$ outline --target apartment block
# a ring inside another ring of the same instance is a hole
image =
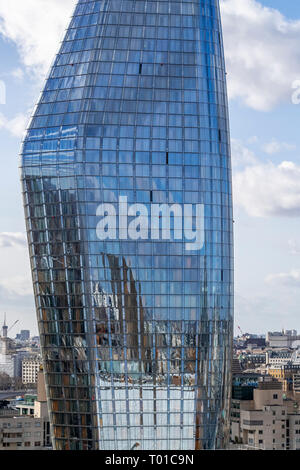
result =
[[[23,359],[22,364],[22,380],[23,384],[33,384],[37,383],[37,381],[38,373],[42,364],[42,360],[40,356],[33,356],[31,357],[27,357]]]
[[[282,384],[270,377],[262,377],[259,382],[257,388],[253,387],[252,394],[249,390],[249,385],[247,385],[247,391],[241,399],[233,398],[237,395],[233,393],[231,416],[231,444],[231,448],[238,448],[250,450],[300,450],[300,413],[297,401],[287,397],[282,388]]]

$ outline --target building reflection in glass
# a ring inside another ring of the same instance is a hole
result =
[[[229,437],[229,413],[233,296],[233,252],[231,174],[226,83],[218,0],[170,1],[82,1],[78,4],[29,127],[22,149],[22,180],[27,231],[54,446],[59,450],[109,449],[113,450],[146,449],[198,450],[224,448]],[[102,203],[117,204],[120,196],[126,196],[130,204],[139,203],[150,209],[151,204],[204,204],[205,242],[202,250],[186,251],[185,240],[177,240],[172,226],[172,240],[99,240],[96,233],[98,205]]]

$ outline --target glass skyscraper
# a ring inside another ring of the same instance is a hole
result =
[[[58,450],[102,449],[107,450],[194,450],[223,448],[228,440],[233,306],[233,257],[231,169],[226,81],[219,4],[218,0],[80,0],[77,6],[34,113],[22,149],[22,184],[32,272],[54,446]]]

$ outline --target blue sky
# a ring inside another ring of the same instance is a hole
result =
[[[235,314],[236,322],[243,330],[255,333],[265,333],[269,330],[300,328],[300,238],[299,234],[300,198],[300,104],[292,104],[293,83],[300,78],[300,4],[294,0],[221,0],[228,79],[233,163],[235,214]],[[47,72],[69,20],[75,0],[9,0],[0,0],[0,80],[6,85],[6,103],[0,98],[0,274],[0,320],[6,310],[10,326],[15,320],[20,319],[19,328],[30,328],[33,332],[37,332],[28,256],[26,244],[18,166],[18,156],[22,133],[34,104],[37,100]]]
[[[300,3],[299,5],[296,1],[290,0],[265,0],[260,3],[265,6],[270,8],[277,9],[283,14],[289,18],[293,19],[298,18],[300,17]]]

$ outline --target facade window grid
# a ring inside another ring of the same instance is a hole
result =
[[[90,115],[91,119],[87,124],[90,125],[102,118],[102,125],[105,126],[112,124],[116,126],[124,125],[124,119],[126,119],[126,111],[129,111],[127,114],[128,123],[133,126],[134,132],[130,138],[134,139],[138,143],[139,134],[136,127],[142,124],[145,128],[148,126],[150,127],[150,133],[147,141],[153,145],[157,145],[158,150],[160,147],[166,152],[168,151],[171,157],[171,149],[165,146],[167,141],[167,134],[160,132],[168,127],[166,127],[166,122],[169,121],[169,117],[173,116],[180,110],[187,112],[191,111],[191,114],[188,114],[190,122],[189,124],[190,127],[194,118],[197,121],[195,128],[199,127],[197,115],[200,112],[195,105],[193,110],[190,104],[184,107],[176,108],[176,106],[170,103],[170,110],[167,107],[161,107],[161,109],[155,109],[161,113],[152,115],[154,108],[152,106],[150,108],[147,103],[148,101],[137,95],[138,99],[136,106],[132,111],[124,109],[123,113],[115,112],[117,110],[117,104],[119,99],[124,103],[130,102],[126,100],[125,90],[127,88],[119,81],[119,77],[113,73],[115,68],[110,68],[110,73],[104,87],[108,87],[114,92],[110,97],[107,97],[102,109],[100,107],[100,114],[93,110],[95,100],[100,104],[99,98],[89,99],[88,97],[93,95],[89,91],[94,87],[97,79],[97,73],[91,75],[89,70],[88,75],[85,79],[85,74],[81,74],[78,68],[75,73],[66,72],[73,66],[68,61],[75,61],[77,55],[78,59],[86,62],[94,58],[96,62],[99,59],[99,54],[88,50],[81,52],[81,58],[79,52],[75,52],[75,49],[92,47],[92,42],[96,45],[94,40],[88,41],[70,41],[70,45],[67,40],[62,46],[61,53],[65,47],[69,51],[73,50],[70,54],[65,54],[62,63],[69,67],[65,69],[66,75],[61,69],[59,73],[56,74],[55,65],[53,68],[51,77],[49,80],[50,85],[49,92],[44,93],[42,101],[45,101],[45,97],[48,96],[54,104],[53,107],[43,106],[41,109],[39,108],[38,113],[41,111],[45,113],[44,115],[34,114],[31,129],[57,125],[59,127],[68,123],[71,126],[73,123],[77,125],[76,119],[88,119]],[[36,256],[35,249],[32,250],[31,260],[34,273],[36,277],[36,288],[40,283],[40,279],[44,276],[45,281],[48,281],[50,289],[47,294],[43,290],[48,287],[44,286],[42,291],[36,289],[36,295],[38,296],[38,305],[40,306],[38,309],[41,319],[45,319],[49,313],[50,322],[55,321],[52,335],[47,334],[47,327],[45,323],[44,328],[46,334],[43,334],[43,346],[46,356],[49,354],[49,366],[51,356],[53,360],[56,354],[52,349],[54,344],[60,347],[61,354],[65,354],[65,358],[72,357],[71,363],[75,370],[77,369],[77,387],[82,380],[82,385],[86,383],[86,389],[83,387],[82,392],[87,393],[87,399],[93,408],[95,398],[91,400],[91,383],[90,380],[94,381],[95,375],[89,377],[86,373],[86,358],[98,354],[97,345],[93,345],[88,341],[87,344],[80,343],[75,349],[73,347],[71,354],[68,352],[68,348],[72,343],[78,340],[83,341],[78,337],[78,331],[71,328],[75,327],[75,324],[69,326],[69,320],[66,316],[63,322],[58,315],[64,315],[63,310],[68,311],[69,319],[72,319],[74,314],[79,315],[78,320],[83,322],[83,330],[80,331],[84,334],[87,331],[91,331],[91,320],[87,321],[88,310],[91,301],[89,288],[87,287],[88,284],[83,281],[89,275],[89,269],[93,269],[93,266],[97,266],[97,263],[92,262],[92,257],[90,257],[89,268],[86,266],[85,256],[87,256],[82,252],[80,259],[74,256],[72,258],[69,255],[65,255],[62,259],[61,255],[58,255],[58,262],[54,261],[51,276],[49,280],[47,268],[41,265],[44,263],[43,256]],[[117,403],[117,395],[120,393],[119,380],[120,378],[115,369],[119,367],[120,354],[114,356],[111,355],[114,341],[121,342],[124,341],[124,352],[126,357],[128,353],[128,358],[124,363],[125,395],[128,398],[131,393],[131,383],[128,381],[131,373],[134,378],[134,374],[130,368],[135,364],[130,362],[130,355],[133,354],[140,359],[138,362],[140,368],[137,376],[142,377],[144,373],[142,369],[143,351],[141,336],[147,332],[143,329],[144,317],[141,315],[143,304],[140,302],[145,302],[145,305],[148,310],[150,307],[155,306],[155,310],[148,311],[154,320],[155,311],[157,315],[162,314],[161,318],[158,316],[156,320],[161,320],[154,323],[154,325],[161,325],[164,326],[165,322],[171,322],[173,312],[175,313],[174,307],[171,302],[180,301],[178,305],[177,322],[181,318],[184,319],[187,325],[192,317],[191,303],[186,303],[186,317],[182,317],[182,309],[180,314],[180,306],[182,303],[180,299],[188,296],[192,300],[192,296],[184,291],[183,284],[181,284],[181,296],[179,295],[179,290],[177,296],[173,295],[171,299],[166,299],[168,301],[164,304],[164,296],[162,294],[159,296],[159,293],[156,296],[153,289],[151,295],[144,280],[141,281],[146,294],[142,295],[137,309],[138,321],[137,321],[138,334],[138,346],[133,344],[135,335],[116,335],[112,329],[114,324],[109,322],[108,334],[110,348],[102,347],[103,358],[99,356],[99,363],[104,364],[105,350],[110,353],[107,364],[104,368],[101,366],[103,371],[106,368],[108,374],[106,374],[105,380],[110,379],[111,395],[107,395],[106,387],[101,388],[101,379],[99,383],[99,376],[97,376],[98,395],[100,394],[99,410],[104,402],[109,402],[111,399],[113,404]],[[40,217],[35,218],[28,214],[28,226],[30,228],[30,236],[32,237],[33,243],[32,247],[36,247],[37,250],[39,245],[37,243],[39,240],[47,244],[47,255],[49,260],[54,246],[53,241],[60,238],[60,226],[59,223],[67,220],[64,217],[65,202],[60,202],[59,206],[61,209],[55,221],[46,215],[46,212],[42,213]],[[75,421],[80,420],[79,414],[76,419],[76,414],[71,412],[64,414],[72,418],[72,426],[66,426],[63,436],[60,438],[59,433],[62,432],[57,423],[56,441],[59,448],[76,448],[76,445],[84,446],[82,448],[95,445],[96,440],[89,435],[89,438],[84,430],[83,421],[80,429],[75,432]],[[160,343],[159,337],[154,338],[153,346],[149,349],[152,353],[152,364],[158,350],[160,354],[165,354],[166,368],[158,374],[166,374],[167,396],[170,399],[171,396],[171,385],[173,385],[173,379],[176,383],[182,400],[182,407],[186,400],[185,395],[187,393],[186,386],[183,379],[179,380],[175,374],[174,377],[171,375],[171,366],[173,362],[172,353],[176,351],[168,345],[164,346]],[[145,51],[138,58],[135,50],[136,63],[147,63],[146,57],[150,57],[151,49],[158,60],[158,56],[166,58],[166,64],[164,66],[156,65],[156,71],[159,71],[159,67],[164,67],[169,70],[167,62],[170,60],[171,54],[174,54],[170,50],[167,56],[163,51],[159,51],[156,46],[167,46],[167,42],[164,42],[164,39],[160,39],[160,36],[166,38],[169,36],[170,31],[175,31],[174,26],[168,28],[167,34],[164,34],[166,26],[162,26],[162,29],[157,29],[157,35],[155,41],[148,40],[143,42],[149,47],[149,52]],[[125,427],[132,427],[134,422],[134,414],[130,413],[129,399],[126,406],[126,414],[124,416],[127,416],[123,424],[117,422],[115,408],[113,409],[113,420],[114,420],[113,435],[113,444],[116,449],[120,442],[122,441],[125,448],[129,448],[131,442],[127,431],[125,431]],[[46,185],[54,191],[55,186],[58,183],[64,186],[67,190],[71,182],[71,179],[55,178],[50,179],[55,173],[51,173],[51,168],[45,172],[48,164],[46,158],[46,153],[41,152],[39,157],[39,169],[41,170],[38,173],[37,168],[27,169],[27,181],[29,181],[30,174],[33,178],[35,174],[37,178],[46,178],[48,171],[49,181]],[[194,419],[189,422],[194,426],[196,425],[196,441],[200,447],[200,440],[204,447],[210,446],[209,442],[210,437],[208,421],[209,412],[211,417],[211,428],[217,425],[212,411],[217,404],[213,404],[212,400],[210,404],[209,397],[207,411],[203,414],[201,422],[206,424],[201,424],[206,429],[206,437],[201,436],[200,427],[196,424],[195,414]],[[180,442],[185,443],[184,445],[189,446],[189,439],[184,440],[184,433],[182,430],[178,442],[175,441],[172,435],[171,420],[171,402],[168,404],[166,410],[170,412],[166,414],[166,421],[162,422],[162,426],[158,426],[162,433],[164,433],[164,426],[167,426],[165,435],[158,433],[158,430],[155,437],[155,441],[160,438],[168,447],[172,442],[176,442],[176,446],[180,446]],[[211,130],[210,135],[207,137],[207,143],[211,143],[211,145],[206,145],[206,150],[208,153],[213,150],[216,156],[221,150],[225,155],[228,155],[229,147],[227,146],[220,150],[220,136],[222,141],[228,139],[228,134],[223,136],[220,134],[220,124],[217,125],[215,134]],[[70,140],[63,140],[61,136],[56,138],[61,142],[60,148],[54,138],[48,140],[44,149],[49,152],[52,145],[57,152],[57,163],[60,164],[60,174],[62,175],[62,165],[59,163],[62,158],[62,148],[64,147],[72,151],[72,144]],[[130,322],[127,324],[126,316],[134,314],[134,308],[131,312],[126,303],[131,299],[130,302],[135,302],[136,293],[133,291],[125,295],[125,291],[122,291],[123,298],[125,299],[125,304],[120,303],[121,314],[122,314],[122,322],[119,323],[125,332],[125,327],[133,328],[130,326]],[[212,237],[210,241],[210,233],[207,231],[207,249],[210,243],[212,246],[219,247],[220,257],[225,260],[224,253],[221,255],[221,250],[225,248],[225,243],[227,244],[228,257],[229,260],[232,241],[229,225],[226,236],[223,240],[221,238],[218,241]],[[103,152],[106,147],[108,151],[109,147],[114,146],[111,150],[113,152],[117,150],[119,153],[122,149],[116,147],[122,145],[122,139],[129,137],[124,127],[125,134],[124,137],[112,135],[108,138],[103,135],[101,138],[101,149],[103,145]],[[65,251],[67,246],[71,246],[73,242],[81,243],[84,238],[83,232],[79,237],[75,226],[72,231],[70,227],[66,227],[62,238],[62,246]],[[149,189],[151,188],[151,181],[154,182],[156,178],[162,180],[171,176],[173,171],[173,177],[178,179],[179,182],[183,176],[182,173],[172,170],[172,165],[168,164],[169,174],[160,174],[160,167],[157,166],[158,171],[155,173],[155,166],[153,166],[153,160],[151,164],[152,174],[149,172],[149,176],[145,176],[153,179],[149,179]],[[105,190],[108,197],[112,193],[110,189],[121,192],[123,187],[121,185],[122,173],[120,171],[126,170],[126,166],[123,166],[120,160],[119,165],[115,168],[119,170],[119,173],[116,172],[115,177],[111,179],[112,187],[107,190],[100,186],[97,190],[102,191],[105,196]],[[105,34],[108,32],[108,24],[106,30],[99,27],[98,35],[103,37],[103,42],[99,46],[102,48],[101,59],[109,62],[112,60],[112,42],[105,40]],[[128,28],[134,31],[134,23],[141,23],[140,21],[135,22],[135,18],[139,18],[138,15],[111,14],[106,17],[112,25],[113,23],[118,24],[119,31],[125,20],[129,16],[131,20],[131,25],[128,24]],[[199,266],[195,266],[195,269],[190,269],[187,266],[186,269],[182,265],[180,269],[173,270],[175,276],[179,276],[179,273],[182,273],[177,280],[182,283],[186,275],[194,272],[194,281],[199,281],[200,279],[197,274],[206,275],[206,268],[203,267],[200,272]],[[219,283],[230,280],[231,272],[228,270],[228,276],[224,276],[226,271],[226,264],[222,266],[222,271],[220,271],[220,277],[216,278],[213,285],[212,279],[209,278],[206,280],[206,288],[202,292],[208,291],[209,288],[213,294],[213,288],[217,288]],[[76,106],[77,112],[72,113],[71,106],[68,109],[64,103],[67,103],[67,99],[73,94],[73,92],[82,79],[82,83],[85,87],[81,87],[82,93],[79,91],[82,99],[78,101]],[[102,19],[101,13],[93,16],[83,15],[79,22],[79,19],[76,16],[73,18],[72,25],[74,26],[86,26],[89,24],[96,24],[98,20],[101,23]],[[104,419],[107,419],[106,414],[101,411],[100,419],[93,431],[97,435],[96,426],[104,430],[100,431],[100,440],[103,447],[112,448],[107,439],[105,439],[105,432],[108,434],[107,426],[105,426]],[[222,110],[221,106],[214,109],[212,104],[210,107],[207,106],[205,111],[207,117],[209,115],[220,118],[220,123],[224,121],[225,123],[228,116],[225,108]],[[177,361],[178,365],[174,367],[179,367],[179,376],[184,373],[184,359],[186,354],[189,354],[189,348],[184,348],[182,345],[178,349],[179,357],[174,357],[174,365]],[[124,174],[124,178],[132,178],[132,192],[130,196],[134,202],[135,198],[145,197],[139,192],[136,183],[137,174],[135,174],[135,166],[127,166],[133,169],[132,176]],[[75,138],[73,150],[80,157],[83,147],[83,137],[85,131],[82,126],[78,127],[81,130]],[[107,262],[98,275],[102,276],[102,284],[104,288],[109,288],[110,282],[112,281],[109,265]],[[202,348],[200,339],[198,343],[198,335],[196,335],[196,343],[199,345],[195,349],[195,357],[192,362],[194,362],[198,370],[198,366],[202,363],[201,354],[206,354],[209,350]],[[146,29],[148,24],[155,23],[155,27],[158,27],[158,20],[162,20],[162,25],[168,25],[168,16],[160,16],[156,18],[157,21],[151,21],[151,15],[141,15],[140,19],[143,19],[143,22]],[[174,15],[173,19],[173,25],[193,27],[193,24],[190,20],[193,17]],[[81,284],[81,292],[78,283],[78,290],[76,294],[71,286],[71,281],[68,279],[74,275],[76,270],[81,272],[82,284]],[[51,374],[50,369],[48,373],[49,392],[56,394],[56,389],[51,386],[53,380],[53,384],[62,382],[60,374]],[[142,73],[133,84],[132,89],[140,89],[147,86],[146,77]],[[220,359],[220,364],[215,363],[213,370],[208,374],[208,381],[214,380],[214,374],[217,374],[222,369],[222,355]],[[69,387],[72,383],[68,381],[71,379],[72,373],[64,373],[64,388],[66,393],[68,391],[71,394],[71,389]],[[114,254],[118,253],[117,247],[113,243],[98,244],[99,248],[101,246],[103,250],[108,250],[108,253],[111,249]],[[228,315],[228,307],[230,306],[230,301],[228,296],[227,306],[223,313],[224,315],[224,335],[228,335],[228,316],[226,321],[226,315]],[[203,99],[219,101],[221,104],[224,96],[221,92],[214,97],[204,92]],[[180,57],[180,66],[188,72],[187,64],[184,63],[185,54],[194,54],[194,51],[183,53],[183,48],[178,57]],[[143,270],[135,268],[126,268],[132,276],[141,276],[141,280],[144,278],[142,276]],[[223,216],[221,212],[221,206],[225,201],[218,200],[218,206],[211,206],[217,208],[215,210],[215,215],[221,219]],[[59,288],[55,280],[65,282],[66,295],[63,292],[59,295]],[[98,328],[97,315],[97,308],[93,307],[94,310],[92,322],[94,321],[94,329]],[[80,2],[79,7],[82,7],[91,5],[91,7],[99,4],[98,2]],[[212,176],[220,179],[221,176],[216,171],[213,174],[209,171],[207,172],[207,182]],[[128,75],[130,60],[127,60],[127,69],[124,69],[124,72],[130,80],[134,79],[134,75]],[[149,438],[146,434],[146,425],[144,426],[145,429],[144,442],[151,446],[151,439],[153,440],[153,436]],[[73,180],[75,185],[72,188],[75,189],[77,184],[79,187],[84,188],[80,185],[83,183],[83,178],[81,183],[81,178],[79,176],[75,182],[75,177]],[[194,98],[196,104],[201,99],[202,95],[198,94],[198,88],[195,89]],[[156,82],[161,82],[163,87],[170,86],[170,82],[164,80],[162,76]],[[129,250],[129,254],[134,252],[136,256],[140,256],[138,252],[139,243],[132,244],[135,247],[134,251]],[[71,175],[75,168],[72,163],[68,170],[66,166],[64,170],[66,175],[69,173]],[[180,416],[180,422],[184,422],[186,412],[181,408],[180,413],[177,414]],[[69,86],[65,89],[58,92],[57,95],[50,90],[51,88],[55,89],[58,85],[61,88]],[[32,192],[25,194],[25,199],[28,198],[28,202],[32,208]],[[201,379],[196,374],[194,381],[197,389],[200,387]],[[198,86],[202,75],[207,73],[207,68],[199,69],[200,77],[198,77]],[[181,85],[178,83],[178,86],[185,87],[188,83],[185,81],[183,74],[180,76]],[[95,219],[86,217],[89,222],[85,227],[91,229]],[[197,176],[194,168],[191,168],[189,177],[196,176],[195,181],[200,177],[200,174]],[[198,398],[194,397],[195,408],[199,417]],[[165,262],[163,256],[157,257],[158,268],[160,264]],[[71,191],[69,197],[78,198],[81,190],[74,192],[71,197]],[[142,384],[140,379],[139,388],[142,391],[145,386],[144,395],[146,393],[147,387]],[[180,97],[180,103],[184,104],[188,94],[185,97],[183,95]],[[222,177],[225,182],[230,176],[227,171]],[[59,197],[61,198],[62,190],[67,195],[67,192],[63,189],[63,186],[58,190]],[[142,413],[146,419],[146,412],[140,404],[140,414]],[[211,156],[207,159],[207,168],[211,168]],[[154,387],[154,391],[156,394],[162,393],[158,386]],[[154,381],[157,373],[158,372],[150,371],[150,374]],[[212,18],[218,18],[218,15],[214,9],[212,10]],[[95,273],[95,277],[92,277],[90,282],[91,288],[94,285],[92,279],[97,280],[97,274]],[[92,185],[86,194],[92,194],[95,189]],[[72,440],[77,436],[80,439],[80,444],[77,444]],[[121,45],[120,41],[116,39],[114,47],[119,47]],[[85,215],[85,211],[80,214],[80,225]],[[188,40],[181,44],[189,50]],[[214,328],[208,328],[208,335],[213,334]],[[172,276],[165,276],[165,281],[169,283]],[[122,96],[116,91],[121,84]],[[38,179],[36,179],[34,191],[38,189]],[[125,141],[130,149],[132,142],[130,140]],[[220,30],[217,22],[214,22],[216,31]],[[225,79],[223,69],[219,79]],[[178,138],[176,145],[180,143],[184,135]],[[204,142],[199,134],[200,139],[195,139],[195,142]],[[124,254],[115,260],[120,263]],[[39,149],[33,145],[31,148],[36,150],[41,150],[41,145]],[[231,217],[230,211],[226,215],[229,221]],[[189,35],[189,31],[192,33],[192,28],[183,33]],[[76,156],[70,152],[69,157],[72,159]],[[62,367],[66,360],[57,363]],[[114,16],[119,19],[118,22],[112,21]],[[74,38],[76,33],[69,30],[69,34],[72,34]],[[170,269],[170,266],[166,266],[163,263],[161,267]],[[199,168],[203,168],[203,162],[199,162]],[[212,293],[209,302],[214,303]],[[154,403],[159,403],[160,401],[156,396]],[[166,184],[163,190],[165,191],[170,188]],[[91,242],[90,247],[94,243],[96,249],[97,241]],[[147,97],[151,100],[156,97],[154,95]],[[80,354],[83,354],[83,360],[79,361]],[[129,47],[132,47],[133,43],[130,38]],[[114,93],[118,96],[118,100],[114,100]],[[161,94],[161,97],[171,99],[170,96],[164,96]],[[51,113],[49,119],[47,120],[47,112]],[[78,309],[78,313],[73,312],[74,307]],[[206,200],[207,205],[211,204],[211,200]],[[132,150],[137,152],[138,148],[132,147]],[[76,380],[74,382],[72,377],[73,386],[76,387]],[[148,81],[149,84],[152,87],[154,82]],[[116,141],[112,140],[116,137],[121,140]],[[155,150],[155,147],[149,146],[149,149]],[[116,186],[119,177],[120,186]],[[230,199],[228,198],[227,202],[230,208]],[[60,338],[64,338],[64,341],[68,342],[64,344]],[[122,432],[119,426],[125,426]],[[201,305],[204,313],[206,307]],[[221,67],[223,67],[223,60],[220,61]],[[88,67],[96,71],[96,67]],[[180,193],[173,195],[178,198]],[[124,284],[126,277],[121,279]],[[49,153],[49,163],[51,163],[51,158]],[[220,235],[226,231],[220,230]],[[218,296],[222,295],[222,291],[220,290]],[[61,103],[57,106],[54,101]],[[213,252],[210,254],[211,257],[215,256]],[[120,58],[124,49],[120,51]],[[224,92],[224,85],[220,87]],[[219,345],[219,352],[223,346]],[[216,307],[212,308],[211,315]],[[58,114],[57,111],[61,110],[62,113]],[[169,114],[172,109],[174,114]],[[45,191],[45,186],[40,188]],[[212,233],[217,233],[214,228]],[[86,253],[88,253],[90,248],[87,248]],[[68,332],[68,337],[63,336]],[[175,6],[175,2],[172,2],[172,6]],[[60,262],[62,263],[60,268],[58,264]],[[155,299],[159,303],[155,305]],[[128,59],[129,59],[130,51],[128,52]],[[198,293],[198,298],[200,298],[200,292]],[[148,254],[151,255],[151,252],[148,250]],[[90,22],[88,20],[90,18],[93,20]],[[59,76],[59,80],[54,78]],[[30,147],[28,147],[28,152],[30,152]],[[195,310],[195,320],[197,315]],[[85,12],[82,8],[81,13]],[[200,308],[195,304],[194,307]],[[217,47],[218,41],[214,47]],[[147,126],[144,125],[147,120]],[[204,173],[201,175],[201,178],[204,176]],[[53,406],[56,406],[53,400]],[[201,29],[200,36],[203,32]],[[195,66],[196,60],[193,61]],[[195,152],[196,157],[198,150]],[[78,167],[79,172],[82,170]],[[81,205],[84,207],[85,202]],[[146,276],[147,270],[144,271]],[[84,36],[80,32],[79,35]],[[54,62],[58,64],[58,60]],[[76,77],[75,81],[72,77]],[[149,248],[153,243],[149,244]],[[121,272],[123,268],[119,268]],[[208,353],[208,357],[212,356]],[[79,390],[75,388],[79,394]],[[139,2],[139,7],[142,2]],[[105,51],[105,46],[108,49]],[[144,71],[147,71],[145,66]],[[225,125],[225,130],[228,127]],[[162,129],[159,131],[159,126]],[[86,186],[87,180],[84,183]],[[157,281],[162,280],[157,278]],[[58,293],[54,296],[53,293]],[[210,397],[210,392],[207,396]],[[73,88],[69,87],[71,84]],[[83,106],[79,104],[82,102]],[[189,145],[196,145],[189,143]],[[213,146],[213,139],[215,143]],[[125,47],[125,41],[123,41]],[[214,70],[212,66],[211,70]],[[101,171],[99,166],[99,172]],[[195,191],[195,195],[198,193]],[[186,197],[189,195],[186,193]],[[71,266],[69,263],[73,263]],[[152,272],[149,270],[149,274]],[[149,281],[152,279],[149,277]],[[41,323],[41,329],[43,324]],[[101,336],[99,338],[102,341]],[[63,350],[67,350],[63,353]],[[146,398],[143,396],[143,400]],[[143,401],[144,407],[145,401]],[[86,415],[86,419],[89,417]],[[151,64],[151,59],[149,62]],[[190,92],[189,95],[192,96]],[[176,136],[176,131],[174,130]],[[151,398],[149,401],[151,403]],[[211,5],[211,2],[208,2]],[[142,403],[142,400],[139,400]]]

